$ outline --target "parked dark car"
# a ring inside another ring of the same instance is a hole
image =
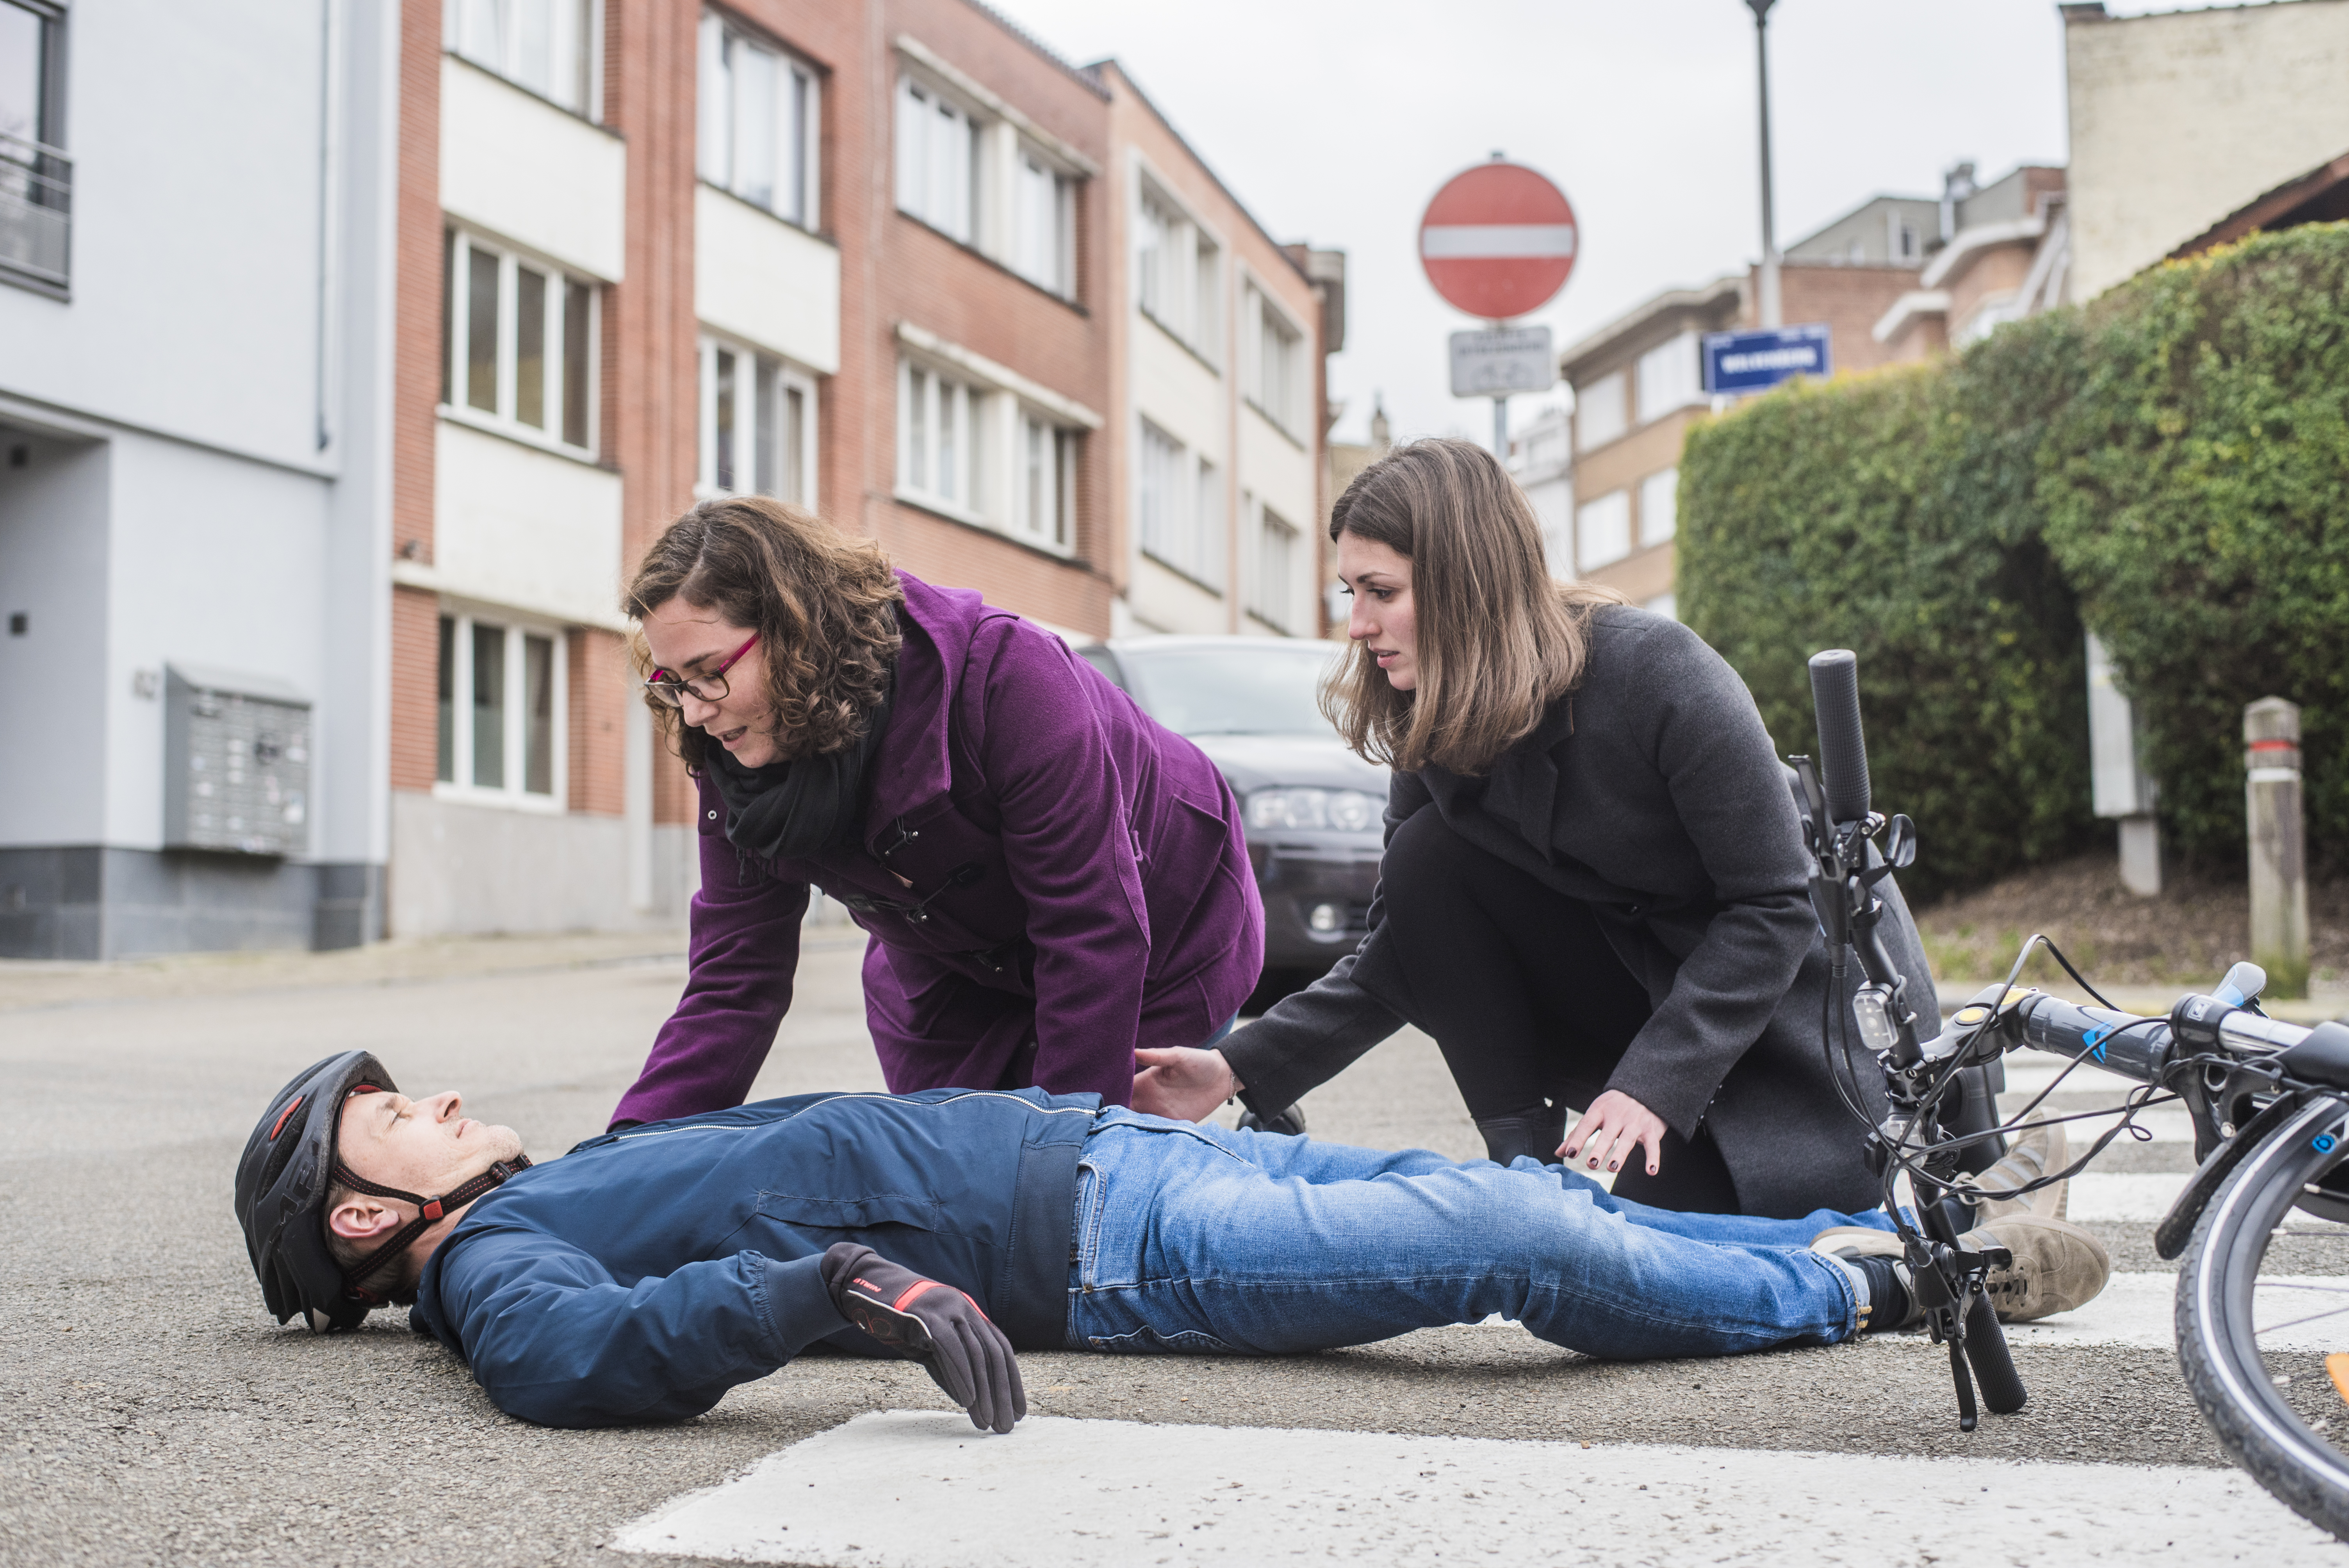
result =
[[[1389,773],[1350,752],[1317,707],[1317,686],[1340,650],[1329,642],[1274,637],[1147,634],[1081,647],[1079,654],[1125,690],[1158,722],[1193,740],[1216,763],[1244,804],[1247,847],[1267,915],[1266,977],[1250,1010],[1317,978],[1361,938],[1377,875]]]

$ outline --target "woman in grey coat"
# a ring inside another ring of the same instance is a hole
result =
[[[1134,1109],[1197,1119],[1236,1093],[1259,1115],[1275,1115],[1409,1022],[1434,1037],[1495,1160],[1529,1156],[1617,1171],[1617,1192],[1661,1208],[1781,1216],[1869,1206],[1881,1194],[1861,1155],[1866,1130],[1840,1101],[1821,1037],[1831,975],[1806,887],[1808,866],[1785,766],[1739,676],[1692,631],[1588,586],[1557,587],[1547,575],[1531,506],[1491,455],[1464,440],[1424,440],[1402,448],[1356,478],[1331,514],[1354,650],[1327,691],[1327,708],[1359,752],[1393,767],[1380,886],[1364,941],[1326,977],[1210,1050],[1138,1051]],[[1936,1016],[1930,978],[1909,913],[1889,878],[1879,888],[1895,915],[1883,928],[1925,1019]],[[1879,1112],[1874,1065],[1857,1052],[1851,1077]]]

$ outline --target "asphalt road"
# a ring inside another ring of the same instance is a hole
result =
[[[628,1525],[868,1412],[947,1408],[918,1368],[815,1357],[732,1393],[707,1418],[675,1428],[592,1432],[534,1429],[497,1413],[454,1358],[382,1312],[363,1333],[326,1339],[274,1326],[263,1311],[227,1204],[233,1160],[261,1106],[295,1069],[333,1049],[373,1048],[411,1092],[461,1088],[471,1114],[520,1128],[534,1158],[599,1130],[683,982],[677,956],[555,943],[500,954],[480,944],[435,960],[300,962],[120,975],[0,969],[0,1067],[12,1121],[0,1150],[0,1563],[565,1563],[595,1562]],[[2156,1334],[2017,1345],[2032,1404],[1967,1436],[1956,1430],[1942,1354],[1915,1337],[1705,1362],[1603,1365],[1558,1351],[1508,1326],[1428,1331],[1368,1348],[1282,1360],[1023,1357],[1034,1410],[1084,1420],[1516,1440],[1530,1454],[1632,1446],[1903,1458],[1926,1478],[1940,1458],[2120,1465],[2147,1481],[2224,1465]],[[1406,1034],[1309,1101],[1316,1136],[1475,1156],[1477,1141],[1431,1043]],[[881,1086],[862,1024],[853,944],[823,937],[803,962],[799,1002],[759,1083],[760,1095]],[[1859,1562],[2085,1562],[2087,1541],[1984,1558],[1965,1549],[1963,1511],[1903,1515],[1906,1538]],[[2218,1559],[2333,1554],[2261,1494],[2233,1486],[2225,1507],[2244,1531]],[[2190,1167],[2190,1150],[2171,1140],[2116,1150],[2115,1176],[2174,1179]],[[2124,1271],[2158,1274],[2146,1219],[2096,1221]],[[1666,1560],[1618,1537],[1592,1542],[1561,1518],[1557,1560]],[[929,1561],[817,1553],[808,1561]]]

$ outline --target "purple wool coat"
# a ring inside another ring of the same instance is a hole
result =
[[[1131,1099],[1135,1048],[1200,1045],[1238,1009],[1260,975],[1264,920],[1235,797],[1218,769],[1197,748],[1153,721],[1054,634],[983,603],[975,592],[931,587],[905,573],[904,636],[889,722],[870,769],[861,846],[806,859],[749,860],[724,835],[726,808],[710,782],[698,782],[702,886],[691,903],[688,985],[613,1120],[650,1122],[742,1103],[789,1008],[810,884],[842,901],[869,936],[863,969],[868,1023],[890,1090],[1033,1086],[1123,1105]]]

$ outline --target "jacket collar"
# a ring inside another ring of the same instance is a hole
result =
[[[1554,750],[1572,737],[1574,696],[1570,691],[1552,703],[1535,729],[1504,753],[1492,769],[1482,804],[1485,811],[1507,822],[1547,863],[1555,863],[1552,827],[1559,775]]]
[[[985,620],[1008,614],[986,605],[977,591],[936,588],[901,571],[897,573],[905,595],[901,613],[903,633],[888,726],[873,765],[870,800],[864,821],[864,841],[871,843],[894,820],[947,792],[952,778],[948,718],[962,696],[961,682],[977,630]]]

